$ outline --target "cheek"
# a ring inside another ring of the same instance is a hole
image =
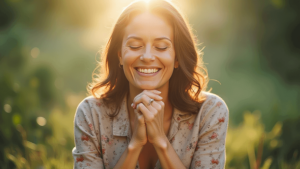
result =
[[[124,66],[126,66],[131,65],[136,58],[137,54],[136,53],[131,51],[127,48],[125,48],[122,53],[122,55]]]
[[[175,54],[173,53],[169,53],[164,55],[163,54],[160,58],[161,63],[162,62],[165,67],[166,68],[168,69],[173,67],[174,66],[175,58]]]
[[[123,56],[123,62],[125,67],[127,67],[133,64],[134,60],[135,61],[137,57],[138,56],[134,55],[128,53],[124,55]]]

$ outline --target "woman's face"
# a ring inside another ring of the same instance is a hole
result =
[[[149,13],[143,13],[134,17],[131,21],[125,28],[121,51],[119,55],[120,62],[123,66],[124,73],[130,84],[137,88],[142,89],[147,89],[149,90],[154,89],[158,89],[162,87],[167,84],[168,85],[169,80],[173,72],[175,63],[177,65],[177,61],[175,62],[175,54],[173,36],[173,30],[170,24],[160,17],[156,15]]]

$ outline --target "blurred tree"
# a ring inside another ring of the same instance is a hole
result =
[[[4,169],[8,169],[19,168],[20,166],[29,166],[30,160],[26,148],[28,144],[24,144],[29,140],[34,143],[41,143],[45,144],[48,137],[52,135],[51,128],[47,125],[42,128],[38,126],[36,120],[39,115],[46,117],[50,106],[54,104],[55,97],[53,90],[53,73],[48,67],[40,65],[42,66],[34,70],[30,75],[26,75],[24,69],[28,56],[24,54],[22,42],[16,34],[9,32],[7,28],[17,19],[14,9],[17,7],[4,0],[0,2],[0,7],[1,15],[0,30],[5,31],[0,34],[0,103],[1,107],[0,112],[0,166]],[[43,110],[44,114],[36,113],[40,111]],[[35,133],[41,133],[40,135]]]
[[[261,17],[261,22],[259,29],[262,31],[257,39],[259,44],[261,44],[261,50],[271,68],[279,74],[287,83],[296,85],[300,85],[300,9],[300,1],[296,0],[273,0],[268,3],[264,3],[258,2],[256,3],[263,5],[260,9]]]
[[[15,17],[14,11],[13,10],[11,6],[9,5],[8,4],[6,0],[2,0],[1,2],[0,0],[0,30],[2,30],[6,28],[11,24]]]
[[[31,76],[26,76],[23,72],[22,67],[26,62],[25,56],[22,54],[19,41],[15,38],[8,36],[4,44],[0,46],[1,55],[0,66],[0,103],[1,107],[0,130],[0,165],[4,168],[15,168],[12,162],[18,156],[26,157],[28,155],[26,152],[24,143],[27,139],[35,143],[45,143],[47,138],[52,135],[51,129],[47,125],[42,128],[38,126],[36,120],[39,115],[46,117],[48,116],[49,106],[53,104],[55,96],[53,94],[53,90],[51,85],[54,82],[49,82],[51,79],[51,71],[46,67],[39,68],[34,71]],[[43,110],[43,114],[37,112]],[[42,133],[39,135],[35,134],[38,132]],[[39,87],[38,84],[42,84]]]

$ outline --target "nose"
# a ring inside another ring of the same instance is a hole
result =
[[[145,51],[143,55],[143,60],[147,62],[152,61],[155,59],[155,58],[151,50],[151,45],[147,45],[145,49]]]

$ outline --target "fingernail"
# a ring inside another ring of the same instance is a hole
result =
[[[131,106],[134,110],[135,108],[135,104],[133,103],[132,102]]]
[[[162,92],[157,90],[157,92],[161,93]]]

